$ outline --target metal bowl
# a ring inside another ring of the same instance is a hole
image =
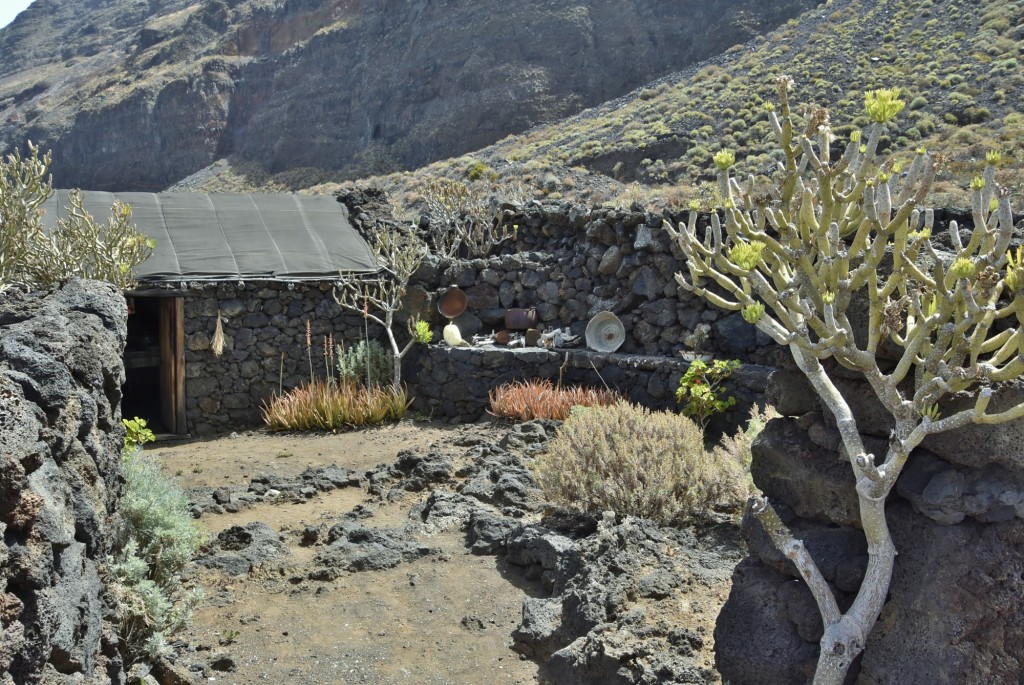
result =
[[[596,351],[608,353],[614,352],[623,344],[625,337],[625,332],[623,324],[612,312],[602,311],[595,315],[587,325],[585,336],[587,346]]]

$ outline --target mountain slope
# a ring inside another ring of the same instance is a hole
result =
[[[829,109],[837,145],[844,145],[851,131],[868,123],[863,111],[865,90],[900,87],[907,106],[892,125],[882,144],[909,157],[919,145],[941,155],[942,164],[930,203],[966,207],[966,186],[982,169],[988,150],[1000,150],[1003,158],[999,180],[1014,196],[1014,207],[1024,207],[1024,103],[1018,95],[1024,90],[1024,0],[830,0],[769,33],[693,67],[662,78],[628,94],[551,125],[539,126],[463,157],[437,162],[416,172],[372,179],[413,205],[431,176],[466,178],[473,171],[486,167],[490,180],[483,192],[519,195],[524,193],[586,200],[685,205],[696,199],[707,208],[715,202],[712,155],[724,147],[737,153],[739,173],[759,175],[764,183],[774,170],[774,140],[763,105],[775,102],[775,79],[784,74],[795,79],[794,103],[825,105]],[[332,192],[336,185],[314,187],[314,192]]]
[[[785,0],[768,4],[754,0],[527,0],[513,4],[490,0],[166,0],[39,0],[0,36],[0,150],[32,140],[54,149],[56,183],[102,189],[158,189],[228,155],[275,173],[304,166],[331,170],[343,176],[414,166],[481,147],[509,133],[559,119],[746,40],[816,4],[818,0]]]
[[[945,157],[938,190],[951,193],[983,167],[986,150],[999,149],[1004,157],[1002,180],[1020,194],[1024,191],[1024,106],[1018,95],[1024,87],[1024,2],[1017,0],[832,0],[769,34],[693,70],[671,76],[615,102],[589,110],[566,121],[509,138],[473,156],[496,166],[503,160],[523,160],[559,166],[582,166],[592,171],[649,184],[681,183],[689,186],[712,173],[711,155],[721,147],[737,152],[740,173],[770,173],[774,162],[768,155],[775,143],[762,104],[775,102],[775,78],[786,73],[795,80],[797,102],[822,104],[831,111],[834,133],[842,143],[853,129],[868,124],[863,112],[864,91],[899,86],[908,105],[883,144],[910,152],[921,144]]]

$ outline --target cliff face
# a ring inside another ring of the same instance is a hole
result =
[[[32,140],[54,150],[56,184],[101,189],[160,189],[221,157],[236,155],[274,171],[311,166],[354,174],[422,164],[475,149],[536,124],[554,121],[720,52],[817,5],[818,1],[696,0],[528,0],[512,5],[494,0],[248,0],[170,0],[158,4],[122,0],[39,0],[0,36],[0,150]]]

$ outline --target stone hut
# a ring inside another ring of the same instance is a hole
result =
[[[158,433],[206,435],[259,424],[261,404],[274,393],[324,372],[325,340],[357,339],[363,335],[363,318],[344,314],[331,295],[341,274],[373,273],[378,269],[372,252],[350,221],[348,209],[332,197],[285,194],[118,193],[84,192],[84,207],[96,217],[105,217],[115,199],[131,205],[136,228],[157,241],[152,256],[137,268],[138,286],[126,294],[129,309],[127,341],[124,354],[125,375],[123,415],[145,417]],[[67,191],[57,191],[47,204],[46,224],[53,226],[67,207]]]

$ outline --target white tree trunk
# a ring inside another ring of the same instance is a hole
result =
[[[829,378],[817,358],[795,345],[791,345],[794,358],[816,391],[835,416],[844,447],[856,477],[860,516],[867,543],[869,559],[864,579],[853,604],[845,614],[840,613],[832,590],[801,542],[795,539],[766,502],[755,503],[753,513],[763,525],[778,549],[793,562],[816,599],[823,621],[824,627],[814,685],[841,685],[854,659],[863,651],[867,637],[881,612],[888,592],[896,553],[885,517],[885,500],[896,478],[885,479],[886,484],[879,488],[879,478],[870,460],[863,461],[863,445],[850,407]],[[894,450],[905,448],[896,442],[883,463],[893,463]]]

